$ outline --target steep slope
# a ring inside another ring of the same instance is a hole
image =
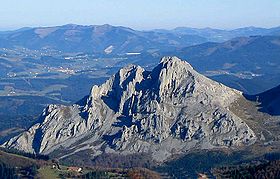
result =
[[[59,150],[65,151],[60,156],[65,157],[84,150],[91,150],[92,157],[105,153],[133,154],[138,153],[149,153],[155,161],[163,161],[175,154],[183,153],[196,148],[212,149],[212,148],[246,146],[255,143],[256,137],[254,133],[245,122],[229,110],[231,104],[241,97],[241,93],[209,79],[198,73],[186,62],[174,57],[164,57],[158,65],[151,71],[146,71],[141,67],[132,65],[122,69],[101,86],[93,86],[90,94],[81,105],[75,104],[71,106],[51,105],[45,109],[39,120],[27,131],[7,141],[3,146],[31,152],[49,154]]]

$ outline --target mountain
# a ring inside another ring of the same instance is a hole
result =
[[[221,43],[206,43],[190,47],[183,48],[182,50],[178,50],[175,54],[182,58],[188,59],[189,63],[193,65],[199,72],[211,77],[211,78],[229,86],[249,94],[255,94],[260,93],[276,86],[280,83],[280,75],[279,71],[280,65],[280,36],[253,36],[251,37],[240,37]]]
[[[201,43],[206,42],[205,38],[194,35],[180,35],[180,36],[170,33],[161,33],[150,31],[138,31],[130,28],[118,26],[112,26],[107,24],[103,25],[94,25],[86,26],[71,24],[68,25],[51,27],[41,27],[15,31],[0,35],[0,47],[11,48],[18,47],[22,47],[34,50],[47,49],[53,49],[65,52],[80,52],[100,54],[113,54],[136,53],[140,53],[148,51],[155,51],[165,49],[174,49],[180,47],[188,46]]]
[[[91,93],[78,103],[71,106],[57,105],[49,105],[38,120],[26,131],[4,143],[2,146],[34,153],[49,154],[62,158],[87,156],[87,159],[111,154],[120,156],[133,155],[140,155],[142,160],[146,155],[153,161],[162,162],[171,158],[175,155],[198,149],[229,148],[237,148],[255,143],[256,135],[246,123],[229,109],[233,103],[242,98],[242,93],[209,79],[195,71],[190,64],[175,57],[164,57],[158,65],[151,71],[146,71],[139,66],[131,65],[121,69],[102,85],[92,87]]]

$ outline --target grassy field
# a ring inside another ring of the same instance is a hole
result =
[[[38,170],[38,174],[37,174],[40,179],[57,179],[61,178],[59,176],[59,171],[54,169],[50,166],[44,166],[46,167],[42,167]]]

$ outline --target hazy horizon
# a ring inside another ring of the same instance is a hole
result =
[[[190,0],[170,0],[162,1],[158,0],[150,1],[146,0],[136,1],[123,0],[117,1],[107,0],[109,1],[96,0],[92,1],[86,0],[77,1],[73,0],[47,1],[42,0],[34,1],[29,0],[23,1],[10,0],[8,1],[3,1],[2,5],[0,21],[0,29],[1,31],[18,29],[24,27],[57,26],[65,24],[96,25],[109,24],[115,26],[124,26],[139,30],[162,29],[172,29],[178,27],[184,27],[205,28],[207,27],[221,29],[233,29],[252,26],[268,28],[280,26],[280,1],[272,0],[246,0],[248,1],[237,0],[233,1],[229,0],[222,3],[218,0],[200,0],[196,1]]]
[[[178,26],[170,28],[159,28],[143,29],[139,29],[127,26],[121,25],[114,25],[106,23],[102,24],[79,24],[68,23],[64,24],[50,25],[49,26],[47,25],[43,26],[45,25],[39,26],[41,25],[35,26],[25,26],[13,28],[0,28],[0,31],[4,32],[7,31],[13,31],[22,29],[27,28],[40,28],[55,27],[59,27],[68,25],[72,25],[89,26],[95,26],[109,25],[117,27],[125,27],[130,28],[134,30],[144,31],[155,30],[171,30],[177,28],[187,28],[202,29],[206,29],[208,28],[222,30],[232,30],[246,28],[254,27],[255,28],[266,28],[264,29],[276,28],[280,27],[280,24],[277,26],[264,27],[260,26],[244,26],[232,28],[227,28],[209,27],[200,27],[182,26]]]

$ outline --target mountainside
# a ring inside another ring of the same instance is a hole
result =
[[[236,89],[238,89],[250,94],[256,94],[264,91],[276,86],[280,83],[280,75],[279,71],[280,65],[280,36],[255,36],[253,37],[242,37],[233,39],[223,43],[207,43],[185,48],[178,52],[177,55],[188,60],[198,71],[220,82]]]
[[[35,153],[50,154],[58,150],[63,151],[59,157],[65,157],[83,151],[88,151],[92,157],[107,153],[120,154],[124,155],[138,153],[149,153],[154,161],[163,161],[169,158],[174,154],[179,154],[197,148],[211,149],[212,148],[245,146],[255,143],[256,137],[254,133],[245,122],[229,110],[230,105],[241,97],[241,93],[209,79],[199,74],[187,63],[175,57],[164,57],[158,65],[151,71],[145,71],[142,67],[132,65],[122,69],[101,86],[93,86],[89,96],[73,106],[51,105],[45,109],[43,113],[36,123],[25,132],[7,141],[3,146]]]
[[[280,115],[280,86],[278,86],[274,88],[259,94],[255,95],[250,95],[246,96],[249,100],[256,101],[258,104],[259,102],[260,111],[268,113],[272,115]]]

